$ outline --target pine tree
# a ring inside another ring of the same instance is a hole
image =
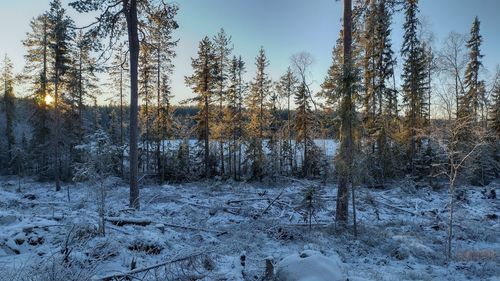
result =
[[[51,105],[52,89],[49,83],[49,73],[51,65],[49,63],[53,55],[49,50],[49,34],[51,27],[47,12],[33,19],[30,23],[31,30],[28,32],[23,44],[27,50],[25,57],[26,62],[24,71],[25,75],[25,80],[29,80],[31,86],[30,90],[33,94],[34,113],[31,119],[31,123],[33,127],[33,136],[30,143],[31,158],[34,158],[33,169],[34,173],[41,179],[45,179],[49,177],[49,155],[51,146],[49,142],[52,132],[50,125],[52,121],[49,111]]]
[[[71,42],[73,34],[72,35],[73,21],[67,15],[65,10],[62,6],[60,0],[53,0],[50,4],[50,9],[47,15],[51,25],[51,30],[49,34],[49,48],[53,55],[52,62],[52,80],[54,91],[54,132],[53,136],[54,156],[54,172],[56,191],[60,191],[61,169],[61,161],[60,148],[63,143],[61,137],[62,136],[60,118],[61,120],[61,107],[62,99],[61,92],[65,76],[69,70]]]
[[[230,66],[229,75],[229,87],[227,93],[227,105],[225,109],[223,122],[225,125],[228,133],[227,138],[230,143],[229,148],[229,162],[230,164],[228,168],[229,172],[235,180],[239,180],[241,176],[241,142],[243,135],[243,105],[245,85],[243,85],[242,76],[245,72],[245,65],[241,57],[233,56]]]
[[[3,101],[5,113],[5,128],[6,126],[5,134],[7,141],[7,157],[6,161],[7,167],[12,170],[14,162],[14,150],[16,143],[14,132],[15,106],[14,84],[13,65],[10,59],[6,55],[3,60],[2,79],[3,97]]]
[[[413,175],[415,175],[415,157],[419,146],[418,132],[424,127],[425,123],[423,116],[427,116],[426,100],[425,95],[427,86],[425,82],[427,77],[426,71],[425,54],[421,43],[418,36],[418,30],[420,22],[417,16],[418,11],[418,0],[405,1],[404,9],[405,7],[404,39],[401,51],[404,60],[402,77],[403,81],[403,102],[407,110],[405,121],[405,126],[410,144],[409,148],[410,170]]]
[[[95,74],[97,66],[95,60],[91,55],[91,44],[81,30],[74,39],[74,47],[71,51],[70,61],[68,64],[68,70],[65,89],[67,89],[63,98],[66,110],[61,115],[63,120],[62,129],[64,132],[65,138],[69,152],[68,162],[66,166],[70,166],[72,162],[82,162],[82,153],[74,148],[75,146],[82,143],[86,128],[84,115],[85,111],[86,100],[91,99],[96,92],[97,88],[97,78]]]
[[[294,155],[292,147],[292,128],[291,121],[292,123],[291,108],[291,99],[295,96],[297,92],[298,80],[294,74],[290,67],[288,67],[286,73],[278,80],[277,90],[282,98],[286,99],[287,107],[287,114],[285,134],[285,139],[282,144],[282,148],[285,167],[285,169],[289,174],[290,176],[293,171],[293,167]]]
[[[124,117],[125,113],[125,102],[127,79],[128,60],[123,49],[123,45],[121,44],[113,49],[114,55],[112,61],[111,66],[108,71],[110,79],[110,87],[112,88],[113,94],[117,99],[117,103],[119,107],[118,119],[119,119],[118,145],[122,150],[120,157],[120,173],[122,177],[125,175],[124,166],[125,125],[126,126]]]
[[[139,59],[139,95],[143,101],[140,110],[140,116],[142,147],[145,158],[142,162],[142,171],[146,173],[150,172],[150,159],[151,137],[151,129],[153,121],[153,109],[152,111],[155,84],[154,83],[155,70],[153,52],[151,44],[142,43]]]
[[[96,39],[106,38],[111,39],[123,29],[127,30],[130,70],[130,135],[129,148],[130,170],[130,186],[129,203],[130,207],[137,209],[140,207],[138,181],[138,78],[138,62],[140,49],[139,36],[140,26],[142,31],[142,23],[139,27],[140,16],[148,13],[140,13],[151,8],[151,2],[145,1],[130,0],[118,2],[111,0],[97,0],[93,1],[79,0],[75,0],[69,4],[80,13],[98,12],[97,21],[89,25],[88,34],[91,34]],[[125,24],[120,24],[125,19]],[[111,43],[116,40],[110,40]]]
[[[210,167],[210,149],[209,144],[211,135],[210,132],[210,124],[213,119],[211,109],[214,99],[213,94],[215,89],[216,77],[214,71],[215,58],[213,45],[209,38],[205,36],[199,44],[198,54],[197,58],[192,58],[192,62],[191,64],[194,72],[191,76],[185,77],[185,83],[192,88],[193,92],[198,95],[195,99],[198,105],[198,112],[195,118],[196,120],[196,129],[199,140],[204,140],[204,163],[205,177],[209,178],[211,174]]]
[[[269,66],[269,62],[265,54],[264,48],[262,46],[257,56],[255,64],[257,68],[257,72],[251,84],[250,92],[247,98],[247,102],[249,118],[249,122],[247,125],[248,142],[247,155],[247,159],[251,161],[252,169],[252,178],[260,179],[264,176],[263,172],[264,162],[263,142],[267,134],[268,125],[269,118],[268,101],[271,85],[271,81],[265,69]]]
[[[224,139],[228,136],[227,128],[223,122],[224,110],[224,105],[227,100],[228,77],[230,58],[231,53],[233,49],[230,36],[225,33],[224,29],[221,28],[218,34],[213,39],[215,59],[215,73],[217,89],[216,90],[216,95],[218,102],[218,108],[216,116],[216,120],[213,132],[214,132],[214,139],[218,141],[219,147],[220,175],[225,176],[225,169],[224,162],[225,164],[224,151]]]

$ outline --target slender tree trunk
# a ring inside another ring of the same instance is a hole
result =
[[[55,77],[54,85],[55,91],[54,90],[55,99],[54,97],[55,105],[55,134],[54,138],[55,154],[55,181],[56,191],[61,191],[60,180],[60,157],[59,152],[60,132],[59,123],[60,125],[59,110],[59,91],[58,93],[59,85],[59,75],[58,62],[56,62]]]
[[[450,182],[450,208],[448,226],[447,248],[447,261],[450,262],[451,260],[451,248],[452,240],[453,216],[455,199],[454,192],[455,187],[454,186],[454,182]]]
[[[208,112],[209,108],[208,95],[209,94],[205,93],[205,109],[204,116],[205,122],[204,126],[205,126],[204,132],[205,150],[205,172],[206,178],[210,178],[210,169],[209,164],[210,166],[209,159],[209,122],[209,116]]]
[[[120,145],[121,149],[120,162],[120,168],[122,179],[124,176],[124,153],[123,149],[124,141],[124,120],[123,115],[124,117],[123,110],[123,68],[124,67],[120,66],[120,80],[119,84],[120,88],[119,92],[120,96]]]
[[[160,183],[162,183],[164,179],[163,178],[163,173],[160,171],[164,169],[162,163],[162,157],[160,153],[160,144],[163,140],[163,136],[161,132],[160,125],[160,121],[165,121],[160,118],[161,110],[161,92],[160,88],[161,78],[160,79],[161,71],[161,65],[160,46],[158,46],[157,53],[157,112],[156,133],[157,137],[156,150],[156,167],[157,173],[161,173],[160,179]]]
[[[345,171],[342,172],[339,179],[337,194],[336,221],[342,224],[347,224],[348,218],[348,185],[351,178],[350,176],[351,172],[352,146],[352,111],[351,88],[349,84],[353,82],[349,80],[351,75],[348,75],[345,86],[344,106],[343,110],[348,111],[343,113],[342,119],[342,134],[341,138],[342,142],[342,152],[341,156],[345,166]],[[351,0],[344,0],[344,8],[343,25],[344,29],[343,40],[343,59],[343,70],[347,74],[351,71],[351,54],[352,32],[351,22],[352,4]],[[344,74],[345,78],[347,75]]]
[[[138,91],[138,61],[140,48],[138,34],[138,25],[137,4],[137,0],[130,0],[128,1],[124,1],[124,8],[126,16],[127,25],[130,56],[130,79],[131,85],[130,120],[130,153],[130,192],[129,203],[131,208],[139,209],[140,205],[139,202],[138,173]]]

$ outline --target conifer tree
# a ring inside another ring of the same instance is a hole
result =
[[[215,61],[215,66],[216,91],[216,95],[218,103],[218,107],[216,115],[216,121],[214,124],[214,139],[218,141],[219,147],[220,174],[224,177],[225,173],[224,140],[227,136],[227,128],[223,122],[224,110],[224,105],[227,100],[228,77],[230,58],[231,53],[233,49],[231,41],[231,37],[226,34],[223,28],[221,28],[218,34],[213,38]]]
[[[7,157],[6,166],[12,169],[13,162],[14,158],[14,150],[16,143],[14,132],[15,106],[14,84],[13,65],[10,59],[6,55],[3,60],[2,79],[3,101],[4,108],[5,114],[5,134],[7,141]]]
[[[243,135],[243,105],[245,85],[243,85],[242,76],[245,72],[245,65],[241,57],[232,56],[229,72],[229,87],[227,93],[227,105],[224,114],[224,123],[228,132],[227,137],[230,142],[229,149],[229,159],[228,163],[230,163],[228,170],[235,180],[239,180],[241,176],[241,142]]]
[[[129,203],[130,207],[137,209],[140,207],[138,181],[138,80],[138,63],[140,48],[139,37],[140,23],[140,16],[146,13],[139,13],[149,10],[152,3],[149,1],[125,0],[121,1],[105,0],[85,1],[87,0],[75,0],[69,4],[80,13],[98,12],[97,20],[87,26],[89,34],[96,39],[109,38],[111,42],[115,42],[115,36],[119,36],[122,30],[126,29],[128,42],[130,70],[130,136],[129,147],[130,169],[130,186]],[[143,25],[141,21],[141,31]]]
[[[199,140],[204,140],[204,163],[205,177],[209,178],[211,176],[210,165],[210,126],[211,120],[213,119],[211,110],[214,98],[213,95],[215,89],[216,77],[214,72],[215,58],[213,44],[207,36],[199,43],[198,53],[196,58],[192,58],[192,62],[191,64],[194,72],[191,76],[185,77],[185,83],[192,88],[193,92],[197,94],[195,101],[197,100],[198,112],[195,118],[196,120],[196,129]]]
[[[251,88],[247,100],[249,119],[247,126],[248,145],[247,152],[247,159],[251,161],[252,169],[252,178],[258,179],[262,179],[264,163],[263,141],[267,135],[269,116],[268,98],[270,93],[271,81],[265,69],[269,66],[269,62],[265,54],[264,48],[262,46],[257,56],[255,64],[257,68],[257,72],[251,84]]]
[[[292,127],[291,104],[291,99],[295,96],[297,92],[298,80],[289,66],[286,72],[278,81],[277,89],[280,94],[282,98],[286,99],[287,107],[287,114],[285,134],[285,139],[282,144],[282,148],[285,165],[288,165],[285,169],[290,175],[293,171],[293,167],[294,155],[292,147]]]
[[[496,74],[492,91],[491,99],[490,120],[490,127],[492,130],[497,139],[497,141],[500,141],[500,69],[497,69],[497,73]]]
[[[393,128],[397,126],[397,93],[394,87],[389,86],[394,78],[394,67],[396,62],[393,56],[392,46],[390,36],[391,14],[389,8],[389,4],[384,0],[370,1],[365,17],[364,39],[363,37],[364,56],[363,60],[364,68],[364,84],[365,94],[363,100],[363,117],[365,132],[370,148],[370,154],[375,160],[373,171],[379,171],[374,175],[377,180],[383,180],[389,173],[389,165],[391,154],[389,139],[393,137],[394,132]]]
[[[466,44],[469,50],[468,61],[465,72],[465,77],[464,84],[466,91],[465,95],[460,99],[459,110],[461,117],[469,116],[472,120],[477,121],[478,111],[484,99],[481,95],[480,87],[481,83],[479,79],[479,72],[482,65],[481,59],[483,56],[480,49],[482,41],[482,37],[480,34],[480,21],[476,16],[472,25],[469,39]]]
[[[141,46],[141,50],[139,58],[139,94],[142,100],[140,111],[141,131],[142,147],[144,155],[142,170],[143,172],[148,173],[150,170],[150,163],[151,133],[151,129],[153,122],[153,105],[154,89],[155,85],[154,80],[155,75],[153,51],[151,45],[143,43]]]
[[[91,43],[84,36],[83,32],[80,30],[74,39],[74,47],[71,51],[68,66],[65,89],[67,89],[63,98],[66,110],[62,114],[63,123],[61,129],[64,130],[65,139],[69,153],[68,161],[71,161],[65,166],[70,166],[71,163],[82,161],[82,153],[74,148],[78,145],[82,143],[86,130],[85,118],[84,117],[86,101],[92,99],[97,89],[97,78],[95,74],[97,68],[95,60],[91,55]]]
[[[127,92],[126,87],[128,80],[127,69],[128,71],[128,60],[123,48],[123,44],[120,44],[113,49],[113,56],[110,67],[108,70],[110,80],[109,82],[114,96],[116,100],[115,104],[118,106],[117,121],[119,123],[117,127],[117,143],[119,148],[121,148],[120,160],[120,174],[123,178],[125,174],[124,167],[124,156],[125,134],[125,99]]]
[[[419,146],[418,133],[425,125],[425,119],[421,118],[426,115],[427,108],[425,106],[427,102],[425,97],[426,89],[426,82],[427,75],[425,71],[426,67],[425,60],[425,55],[422,45],[418,36],[418,30],[420,23],[417,15],[419,11],[418,6],[418,0],[410,0],[404,3],[405,14],[404,33],[404,39],[401,51],[402,56],[404,60],[402,77],[403,81],[403,102],[406,109],[405,128],[407,131],[407,137],[409,141],[409,148],[410,170],[413,175],[415,174],[415,157]]]
[[[178,6],[174,4],[162,3],[162,6],[155,8],[150,14],[148,18],[148,23],[151,35],[150,40],[150,44],[154,50],[154,54],[156,75],[156,114],[154,122],[154,137],[156,144],[156,170],[160,175],[160,182],[163,182],[165,178],[165,144],[164,140],[170,136],[172,123],[171,117],[171,106],[170,102],[172,97],[170,81],[173,70],[173,65],[172,60],[176,54],[174,49],[177,45],[178,41],[173,38],[173,33],[178,27],[175,17],[178,10]]]
[[[54,91],[54,132],[53,136],[54,156],[54,172],[56,191],[60,191],[61,169],[61,162],[60,147],[62,144],[62,137],[60,118],[61,120],[61,109],[62,97],[61,92],[65,77],[70,67],[70,54],[71,46],[73,22],[67,15],[65,9],[63,8],[60,0],[53,0],[50,4],[50,9],[47,15],[51,25],[51,29],[49,35],[49,48],[53,55],[52,60],[52,80]]]
[[[49,34],[51,26],[47,13],[45,13],[31,20],[30,25],[31,30],[27,34],[26,39],[22,42],[28,52],[25,55],[26,64],[24,70],[24,80],[29,80],[31,86],[30,90],[33,95],[34,112],[33,116],[30,120],[33,127],[33,136],[30,142],[31,157],[34,158],[33,169],[40,179],[45,179],[49,177],[50,170],[49,168],[50,138],[52,133],[51,126],[52,119],[49,113],[52,98],[52,89],[49,82],[49,74],[51,67],[50,61],[53,56],[49,49]]]
[[[308,68],[310,67],[313,61],[312,56],[308,53],[303,52],[292,56],[292,62],[299,80],[299,84],[295,96],[295,102],[297,106],[295,117],[295,125],[296,141],[301,144],[303,150],[302,169],[302,176],[306,177],[310,176],[311,168],[310,150],[315,146],[312,138],[313,114],[311,107],[311,95],[307,79]]]

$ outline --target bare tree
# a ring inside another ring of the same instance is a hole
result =
[[[462,77],[466,64],[466,58],[465,47],[466,39],[465,35],[454,32],[451,32],[445,40],[443,47],[438,56],[439,66],[441,72],[450,75],[453,81],[454,86],[455,100],[456,111],[458,112],[458,100],[459,96],[465,92]]]
[[[470,117],[456,119],[448,126],[441,126],[433,129],[434,135],[430,138],[440,144],[440,147],[446,157],[446,163],[434,164],[441,168],[441,172],[436,175],[443,175],[447,178],[449,187],[449,211],[448,226],[447,245],[446,252],[448,261],[451,261],[451,247],[453,232],[453,226],[455,198],[455,192],[458,181],[469,159],[474,157],[476,150],[481,146],[485,144],[485,133],[480,127],[476,127],[474,131],[474,136],[469,143],[464,143],[460,137],[464,130],[468,130],[473,122]]]

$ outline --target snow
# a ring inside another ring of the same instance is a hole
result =
[[[317,213],[311,230],[303,221],[302,210],[296,209],[301,200],[298,194],[305,185],[321,183],[306,180],[294,181],[283,179],[277,183],[207,181],[170,185],[150,185],[141,187],[141,211],[128,209],[128,186],[122,182],[107,187],[106,214],[107,218],[126,218],[133,222],[148,221],[146,226],[127,224],[120,226],[106,222],[106,237],[97,236],[98,218],[95,187],[82,184],[65,184],[62,192],[55,192],[52,183],[40,183],[27,178],[22,180],[22,193],[16,193],[17,178],[0,178],[0,280],[21,280],[26,275],[39,276],[31,280],[44,280],[43,273],[52,267],[63,276],[61,280],[95,280],[103,276],[129,271],[135,261],[135,269],[202,253],[186,262],[177,262],[168,267],[173,277],[185,268],[202,276],[201,280],[258,280],[264,276],[267,258],[273,261],[276,276],[282,276],[283,268],[318,274],[307,279],[301,275],[283,280],[332,280],[334,273],[352,280],[500,280],[500,246],[500,205],[498,199],[489,199],[483,194],[484,188],[466,187],[466,200],[456,203],[453,248],[454,261],[447,265],[445,256],[448,210],[448,199],[446,189],[436,191],[426,188],[418,188],[412,193],[400,183],[386,189],[357,188],[358,237],[354,238],[351,230],[340,232],[333,223],[336,189],[333,183],[325,187],[325,209]],[[68,266],[62,262],[65,244],[70,250]],[[499,190],[500,182],[495,182],[486,188]],[[70,190],[71,202],[66,201],[66,187]],[[268,206],[283,191],[282,195],[263,213]]]
[[[300,253],[294,254],[284,258],[282,261],[278,263],[276,271],[276,281],[340,281],[345,280],[341,267],[341,262],[339,257],[337,256],[326,257],[319,252],[310,250],[305,250]]]

